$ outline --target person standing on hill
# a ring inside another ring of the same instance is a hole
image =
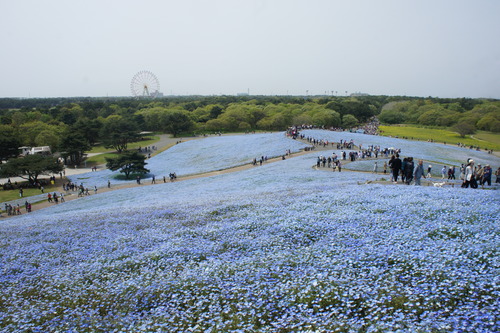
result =
[[[460,173],[459,178],[462,180],[464,180],[465,169],[465,165],[463,164],[461,164],[461,166],[459,170]]]
[[[464,180],[463,184],[462,185],[463,188],[467,188],[470,186],[472,187],[470,188],[475,188],[474,185],[475,182],[476,184],[475,186],[477,187],[477,183],[475,181],[474,174],[474,162],[471,158],[468,163],[465,169]]]
[[[393,170],[392,163],[394,162],[395,158],[395,157],[396,156],[392,155],[390,161],[389,159],[388,165],[390,169],[391,178],[391,182],[394,181],[393,174]]]
[[[450,166],[448,170],[448,180],[451,180],[455,179],[455,166]]]
[[[445,178],[447,174],[447,167],[445,166],[443,166],[442,170],[441,168],[442,179],[446,179]]]
[[[391,159],[390,164],[390,165],[392,169],[393,176],[393,180],[396,184],[397,183],[398,177],[399,174],[402,166],[402,162],[400,158],[399,159],[399,154],[396,153],[396,155],[392,157],[394,157],[394,159]]]
[[[482,179],[482,184],[484,187],[485,183],[488,183],[488,186],[491,186],[491,179],[492,173],[492,169],[489,164],[485,165],[483,174]]]
[[[414,170],[414,166],[413,157],[409,157],[404,171],[405,173],[405,179],[407,186],[408,184],[409,186],[413,179]]]
[[[478,167],[476,171],[475,170],[476,180],[479,180],[479,184],[482,185],[483,185],[483,181],[484,169],[479,163],[478,166]]]

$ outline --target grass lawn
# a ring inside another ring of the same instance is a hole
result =
[[[137,149],[140,147],[150,146],[157,142],[160,138],[159,136],[150,136],[145,140],[143,140],[135,142],[128,144],[127,150],[128,149]],[[104,145],[95,145],[89,153],[98,153],[111,152],[114,150],[111,148],[105,148]]]
[[[86,159],[87,167],[89,167],[99,165],[106,164],[106,162],[105,158],[108,157],[108,158],[115,157],[119,155],[118,153],[101,153],[103,154],[96,155],[89,157]]]
[[[403,138],[413,140],[421,140],[425,141],[432,140],[439,143],[455,144],[459,142],[469,146],[471,145],[478,146],[482,149],[491,149],[495,151],[500,151],[500,134],[497,134],[489,132],[479,131],[474,135],[470,136],[468,135],[463,138],[455,132],[444,129],[435,129],[409,126],[401,125],[396,126],[380,126],[381,135]]]
[[[0,202],[5,202],[15,200],[20,198],[18,189],[14,189],[12,190],[0,190]],[[42,194],[41,190],[34,188],[23,188],[23,197],[28,198],[32,196]],[[60,184],[56,183],[56,185],[44,185],[44,193],[48,193],[54,191],[60,191]],[[0,207],[1,211],[5,207]]]

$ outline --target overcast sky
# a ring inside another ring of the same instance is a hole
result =
[[[235,94],[249,91],[253,95],[304,95],[366,93],[370,94],[449,97],[483,97],[500,98],[500,0],[242,0],[28,0],[0,0],[0,97],[131,96],[130,83],[134,75],[141,70],[150,70],[160,80],[160,90],[166,95],[204,95]]]

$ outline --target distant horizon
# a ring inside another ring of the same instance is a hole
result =
[[[455,97],[427,96],[405,95],[376,94],[360,93],[354,93],[347,95],[333,95],[317,94],[313,95],[297,94],[294,95],[290,94],[286,95],[274,94],[215,94],[208,95],[200,94],[193,94],[165,95],[157,97],[140,97],[123,95],[123,96],[118,95],[98,96],[60,96],[38,97],[31,96],[27,97],[9,96],[11,97],[0,97],[0,99],[20,99],[18,100],[29,99],[78,99],[93,98],[98,99],[115,98],[126,99],[149,100],[156,100],[174,97],[250,97],[290,97],[313,98],[319,98],[323,97],[327,98],[338,97],[336,98],[357,97],[366,97],[375,96],[373,97],[382,96],[408,98],[417,98],[456,99],[475,99],[496,100],[500,100],[500,98],[490,97],[473,97],[465,96]]]

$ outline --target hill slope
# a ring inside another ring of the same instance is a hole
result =
[[[0,277],[0,328],[6,331],[148,332],[153,331],[183,332],[276,331],[344,330],[389,331],[498,331],[498,257],[498,218],[500,211],[497,191],[467,189],[363,184],[380,176],[368,173],[334,172],[314,169],[316,153],[253,168],[242,172],[104,193],[4,221],[0,226],[0,255],[3,265]],[[364,136],[375,144],[378,137]]]

